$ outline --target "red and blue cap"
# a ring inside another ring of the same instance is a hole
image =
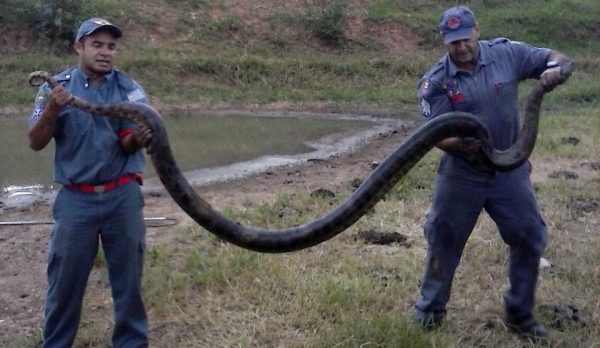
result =
[[[456,6],[445,11],[442,15],[439,22],[439,27],[444,40],[444,44],[448,44],[454,41],[467,39],[471,38],[472,33],[472,29],[477,23],[473,12],[468,7],[462,6]]]
[[[116,26],[104,19],[100,18],[92,18],[82,23],[77,33],[76,40],[77,43],[81,38],[85,36],[90,35],[99,29],[108,29],[114,34],[116,38],[121,38],[122,34],[121,30]]]

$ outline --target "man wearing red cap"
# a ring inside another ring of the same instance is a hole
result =
[[[148,323],[141,293],[141,284],[145,243],[145,225],[142,211],[144,203],[140,188],[145,159],[141,149],[150,145],[152,134],[148,128],[139,128],[129,121],[92,115],[69,105],[74,95],[95,104],[114,103],[123,101],[148,102],[143,88],[125,74],[113,68],[118,39],[122,34],[118,27],[101,18],[92,18],[80,25],[74,45],[78,55],[78,64],[53,77],[60,85],[52,89],[46,84],[41,87],[35,101],[35,108],[29,119],[28,145],[35,151],[42,150],[53,138],[55,142],[54,178],[62,187],[55,200],[53,210],[54,221],[48,258],[47,274],[49,286],[47,292],[43,333],[43,347],[71,347],[76,337],[87,280],[97,255],[100,241],[105,255],[112,292],[115,319],[112,340],[114,347],[147,347]]]
[[[466,243],[483,208],[496,224],[503,240],[510,248],[509,280],[510,288],[504,295],[506,322],[513,329],[531,338],[547,337],[547,329],[534,318],[534,302],[539,262],[547,242],[547,229],[535,196],[530,178],[531,164],[527,162],[518,168],[507,172],[494,172],[475,160],[475,154],[481,146],[481,141],[473,138],[448,138],[436,145],[444,151],[435,181],[433,201],[424,226],[424,232],[428,245],[425,269],[420,289],[421,295],[415,306],[417,319],[428,329],[440,324],[446,313],[446,305],[450,298],[452,281]],[[520,131],[518,95],[518,85],[520,81],[531,78],[538,79],[549,91],[567,80],[561,73],[561,66],[570,60],[560,53],[546,48],[536,48],[527,44],[500,38],[489,41],[479,40],[479,28],[473,12],[465,6],[456,6],[445,11],[438,24],[448,53],[419,81],[418,95],[423,115],[427,120],[452,111],[468,112],[479,118],[490,130],[494,147],[500,150],[508,149],[515,141]]]

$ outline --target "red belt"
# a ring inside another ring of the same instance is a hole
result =
[[[66,188],[79,191],[91,193],[98,193],[107,192],[119,186],[125,185],[133,180],[137,180],[141,186],[142,184],[142,177],[138,174],[127,174],[115,180],[102,185],[73,184],[65,185],[63,186]]]

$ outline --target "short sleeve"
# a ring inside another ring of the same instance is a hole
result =
[[[133,89],[129,92],[127,93],[127,97],[128,101],[133,102],[137,102],[148,103],[148,100],[146,94],[144,90],[137,82],[133,81]]]
[[[509,46],[518,68],[519,79],[522,80],[533,78],[538,79],[542,73],[546,68],[546,62],[551,50],[547,48],[542,48],[534,47],[523,42],[514,41],[510,41]]]
[[[127,93],[126,98],[127,96],[127,101],[132,102],[138,102],[148,104],[148,100],[145,92],[141,86],[137,82],[133,81],[133,89]],[[119,134],[121,138],[131,133],[139,128],[135,123],[129,120],[122,120],[120,127]]]

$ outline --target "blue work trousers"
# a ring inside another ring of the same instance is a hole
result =
[[[139,185],[136,180],[107,192],[99,193],[88,193],[62,188],[58,194],[53,208],[54,222],[48,259],[47,276],[49,285],[46,302],[43,335],[45,348],[72,347],[80,321],[81,310],[87,281],[97,255],[100,239],[104,251],[112,293],[115,320],[112,339],[113,347],[147,347],[148,326],[146,312],[142,301],[141,286],[145,245],[145,224],[142,210],[144,202]]]
[[[529,162],[514,170],[508,172],[486,173],[475,171],[465,166],[457,165],[460,161],[455,161],[447,155],[442,160],[435,182],[432,206],[427,216],[424,231],[428,245],[427,258],[421,286],[421,296],[415,306],[417,317],[424,321],[439,321],[446,315],[446,305],[450,298],[452,281],[466,243],[483,208],[496,224],[503,241],[510,247],[509,256],[509,274],[510,288],[504,295],[505,311],[506,315],[516,319],[527,319],[533,317],[533,311],[540,258],[547,243],[547,229],[537,202],[530,178],[531,166]]]

